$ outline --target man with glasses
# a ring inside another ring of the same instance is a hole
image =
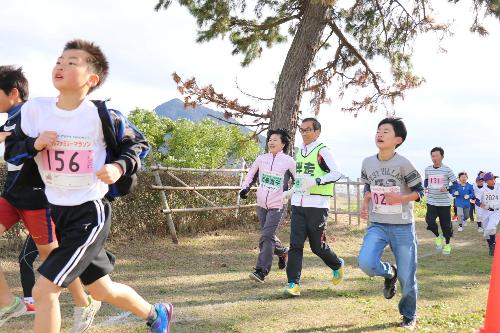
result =
[[[301,150],[297,153],[296,162],[296,177],[291,201],[292,207],[290,245],[287,270],[288,282],[284,292],[291,296],[299,296],[301,286],[299,282],[302,268],[303,249],[306,238],[308,238],[312,252],[321,258],[327,266],[332,269],[332,284],[339,284],[343,278],[344,260],[340,258],[331,250],[326,242],[326,228],[331,195],[333,196],[334,183],[342,177],[329,149],[318,139],[321,133],[321,125],[316,118],[304,118],[299,129],[302,136],[303,142]]]

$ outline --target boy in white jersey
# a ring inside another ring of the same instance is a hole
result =
[[[486,184],[481,192],[481,196],[477,198],[476,205],[485,210],[482,216],[483,222],[484,233],[488,243],[490,256],[493,256],[496,242],[496,229],[497,225],[500,221],[500,187],[496,182],[497,177],[492,172],[488,172],[483,175],[483,179]]]
[[[451,168],[443,164],[444,154],[443,148],[439,147],[434,147],[431,151],[431,158],[433,165],[429,166],[425,169],[424,186],[427,193],[426,197],[427,201],[427,209],[426,216],[427,230],[430,230],[436,237],[435,241],[436,249],[446,255],[451,254],[451,246],[450,241],[453,234],[450,209],[451,205],[451,201],[449,193],[449,189],[450,183],[457,184],[457,178]],[[437,217],[439,219],[442,235],[439,232],[439,228],[436,222]]]
[[[18,159],[34,156],[41,176],[46,186],[46,194],[55,224],[60,247],[53,251],[39,269],[41,275],[32,291],[37,308],[34,331],[38,333],[55,333],[60,331],[61,320],[59,306],[59,296],[63,288],[79,276],[94,299],[107,302],[146,320],[152,332],[169,332],[173,309],[171,304],[150,304],[128,286],[112,281],[108,275],[113,269],[115,256],[104,250],[104,244],[109,233],[111,220],[111,204],[105,197],[109,189],[108,185],[115,183],[123,176],[133,175],[140,167],[140,157],[148,148],[147,142],[123,116],[113,123],[123,127],[123,136],[116,141],[120,151],[119,157],[110,160],[105,135],[114,125],[101,120],[97,107],[86,98],[87,94],[102,84],[108,74],[108,63],[100,48],[93,43],[81,40],[75,40],[67,43],[53,70],[52,76],[53,84],[60,93],[57,98],[42,98],[30,100],[23,105],[21,113],[21,129],[27,137],[23,141],[14,143],[13,147],[26,146],[26,155],[18,154]],[[5,150],[8,156],[9,144]]]
[[[386,299],[391,299],[396,294],[396,283],[398,278],[402,289],[402,295],[399,304],[399,312],[403,316],[401,326],[412,331],[416,324],[417,282],[416,278],[417,262],[417,247],[413,211],[413,201],[419,201],[424,193],[421,176],[410,161],[394,151],[406,140],[407,130],[401,118],[386,118],[379,123],[375,140],[379,150],[378,154],[365,158],[362,163],[361,180],[365,183],[363,204],[360,216],[365,219],[369,218],[370,223],[365,234],[358,258],[359,267],[369,276],[380,276],[385,278],[383,294]],[[384,250],[389,245],[396,259],[396,265],[381,260]]]
[[[482,178],[484,174],[484,172],[480,171],[473,186],[475,195],[475,198],[481,198],[480,197],[482,192],[484,188],[484,179]],[[472,202],[470,203],[474,205],[476,213],[476,220],[478,228],[479,229],[477,229],[479,233],[483,233],[484,230],[482,226],[482,215],[484,214],[484,210],[480,207],[475,205],[475,203],[476,199],[474,199],[470,201]]]

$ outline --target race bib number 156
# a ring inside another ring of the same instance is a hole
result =
[[[77,138],[59,138],[57,142],[50,149],[46,149],[41,153],[42,169],[42,175],[44,182],[48,185],[69,189],[83,188],[91,186],[94,180],[93,163],[93,159],[94,153],[91,139]]]

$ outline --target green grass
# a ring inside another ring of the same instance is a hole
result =
[[[257,254],[258,231],[223,231],[182,239],[180,245],[173,245],[167,238],[144,243],[139,239],[117,241],[108,247],[118,258],[116,270],[112,275],[114,280],[127,283],[152,302],[169,301],[175,304],[174,332],[288,332],[293,333],[326,332],[404,332],[397,326],[401,318],[397,309],[400,293],[391,300],[385,300],[382,295],[383,278],[368,278],[356,267],[356,257],[362,241],[363,229],[334,223],[329,225],[330,246],[347,261],[345,282],[335,287],[329,281],[330,271],[306,246],[302,276],[302,297],[290,299],[281,295],[287,276],[275,266],[263,285],[248,280],[248,274],[254,266]],[[418,279],[419,285],[418,332],[470,332],[482,324],[487,296],[491,263],[485,243],[472,226],[468,225],[463,233],[456,233],[452,255],[447,257],[434,252],[433,239],[421,221],[416,224],[419,243],[419,260]],[[90,332],[146,332],[144,324],[132,315],[112,325],[102,324],[111,316],[118,315],[122,311],[104,304]],[[13,252],[10,262],[4,258],[3,267],[14,292],[20,293],[16,256]],[[8,321],[1,332],[23,332],[32,328],[32,317],[25,317]],[[71,322],[71,304],[69,295],[65,292],[62,296],[64,331],[68,332]],[[283,225],[278,233],[281,239],[288,240],[289,225]],[[390,251],[386,251],[387,258],[393,260]]]

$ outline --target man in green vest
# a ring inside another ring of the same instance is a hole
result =
[[[306,238],[308,238],[312,252],[321,258],[332,271],[332,283],[336,285],[340,283],[343,277],[344,260],[340,258],[331,250],[326,242],[326,236],[325,232],[330,204],[330,199],[333,195],[334,183],[342,177],[330,151],[319,139],[321,132],[321,125],[316,118],[306,118],[302,122],[299,130],[302,136],[303,144],[296,157],[296,176],[291,203],[292,207],[291,222],[290,248],[288,254],[287,276],[288,280],[284,293],[293,296],[299,296],[301,287],[299,282],[302,268],[303,249]]]

